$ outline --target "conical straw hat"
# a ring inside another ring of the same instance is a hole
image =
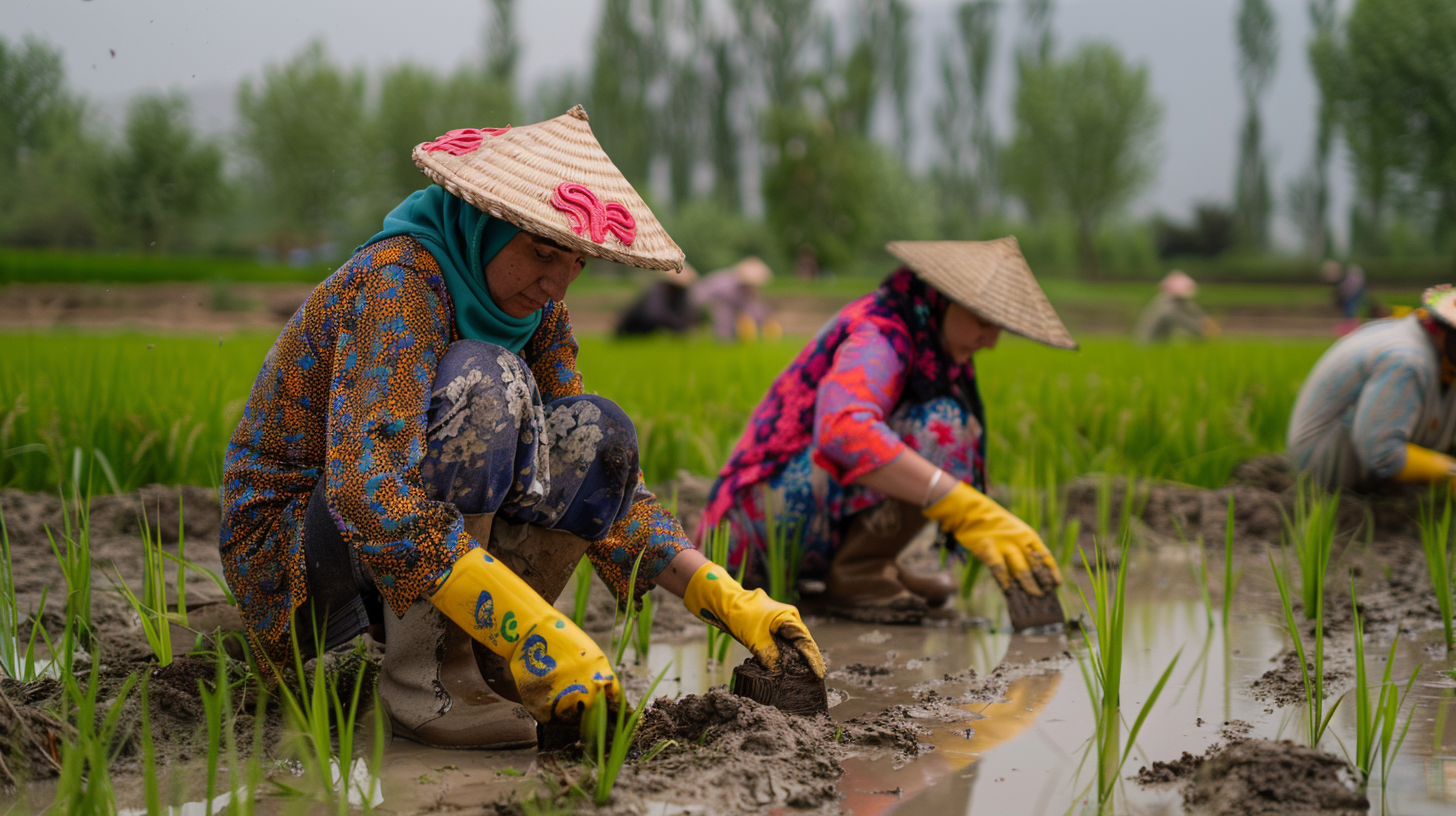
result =
[[[647,269],[681,270],[685,256],[593,136],[585,111],[578,105],[563,115],[541,123],[519,127],[453,130],[435,140],[415,146],[413,161],[434,182],[488,214],[587,255]]]
[[[1036,281],[1013,236],[988,241],[901,241],[889,243],[886,248],[926,282],[979,317],[1006,330],[1055,348],[1074,349],[1078,347]]]

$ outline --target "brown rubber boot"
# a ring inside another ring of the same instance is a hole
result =
[[[924,599],[929,607],[934,608],[944,605],[959,589],[959,583],[953,574],[947,570],[925,573],[907,571],[904,567],[897,567],[897,578],[908,590]]]
[[[858,513],[853,517],[828,570],[824,603],[829,612],[857,621],[890,624],[912,624],[920,622],[929,610],[926,600],[908,589],[900,580],[895,558],[924,525],[924,518],[911,504],[895,500],[888,501]]]
[[[533,747],[536,742],[536,723],[523,706],[500,697],[487,687],[476,664],[470,636],[425,599],[414,604],[402,618],[385,614],[386,642],[379,683],[379,693],[396,735],[432,747],[462,749],[508,749]]]

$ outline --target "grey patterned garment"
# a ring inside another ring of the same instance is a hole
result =
[[[1287,440],[1288,456],[1295,469],[1311,473],[1327,487],[1350,487],[1395,477],[1404,467],[1407,442],[1446,453],[1450,450],[1456,423],[1456,389],[1442,389],[1440,381],[1440,356],[1432,339],[1414,315],[1400,319],[1373,321],[1338,341],[1321,357],[1302,386],[1291,417]]]
[[[637,442],[632,422],[613,401],[592,395],[568,397],[544,404],[530,370],[520,357],[496,345],[463,339],[452,344],[440,364],[431,398],[427,436],[428,451],[421,472],[435,500],[450,502],[465,514],[498,512],[514,521],[569,532],[591,541],[599,541],[632,506],[639,488]]]

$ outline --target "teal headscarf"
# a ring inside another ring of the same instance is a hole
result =
[[[441,268],[454,307],[456,324],[462,337],[496,344],[516,353],[522,350],[540,325],[542,317],[539,310],[524,318],[515,318],[503,312],[491,298],[485,279],[484,266],[521,230],[508,222],[491,217],[436,184],[412,194],[385,217],[382,230],[369,239],[366,245],[391,237],[409,235],[423,243]]]

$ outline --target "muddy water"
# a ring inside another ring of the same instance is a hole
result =
[[[1088,803],[1095,780],[1092,698],[1078,662],[1087,653],[1080,634],[1011,635],[983,624],[1001,617],[997,596],[984,586],[955,620],[940,620],[917,627],[884,627],[810,617],[810,624],[830,663],[831,717],[838,722],[900,706],[923,730],[921,756],[854,756],[844,761],[838,808],[852,814],[973,813],[1061,814],[1095,812]],[[1132,779],[1141,766],[1203,752],[1236,736],[1304,741],[1303,710],[1256,699],[1250,688],[1273,667],[1287,641],[1265,580],[1251,573],[1238,594],[1227,634],[1217,622],[1211,627],[1184,558],[1166,549],[1136,558],[1126,616],[1123,716],[1130,723],[1160,674],[1176,656],[1179,661],[1129,757],[1116,794],[1118,813],[1185,813],[1182,789],[1176,784],[1142,786]],[[1453,667],[1433,649],[1431,631],[1404,635],[1394,676],[1405,679],[1418,663],[1424,664],[1412,695],[1417,710],[1386,790],[1371,787],[1372,811],[1401,814],[1451,813],[1456,805],[1456,684],[1437,671]],[[536,752],[451,752],[395,741],[386,749],[377,798],[379,813],[410,814],[462,808],[469,812],[522,791],[542,789]],[[628,687],[639,694],[649,678],[668,668],[657,695],[698,694],[723,683],[746,652],[736,645],[725,665],[705,665],[703,638],[698,632],[654,643],[644,663],[627,673]],[[1337,756],[1354,742],[1353,704],[1339,709],[1321,747]],[[260,814],[301,812],[297,803],[262,794],[255,799]],[[1389,641],[1367,647],[1376,677]],[[125,805],[140,805],[140,791],[128,783],[119,792]],[[186,790],[189,766],[173,766],[172,783]],[[695,812],[648,802],[651,813]],[[1329,642],[1331,652],[1349,651],[1345,637]],[[1074,591],[1065,600],[1069,609],[1081,608]],[[200,802],[182,812],[206,813]]]

